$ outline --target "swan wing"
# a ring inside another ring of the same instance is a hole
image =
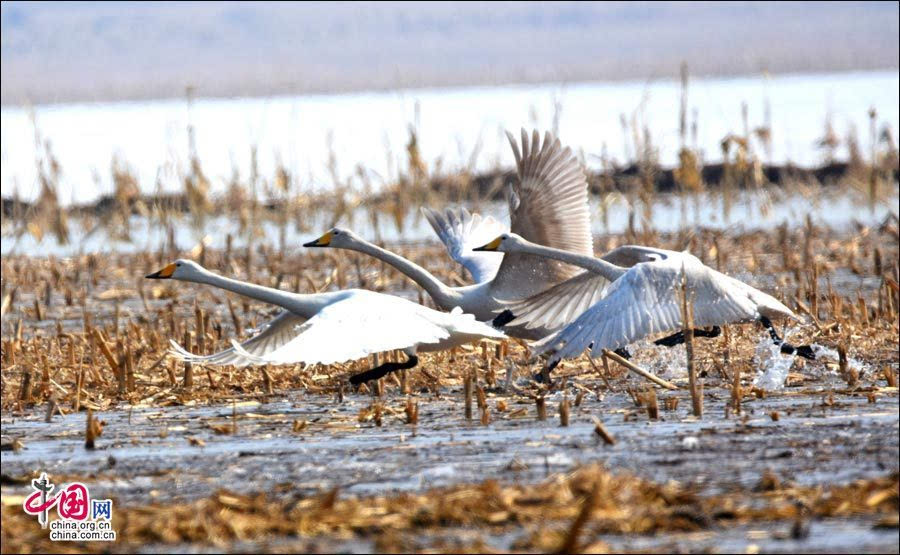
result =
[[[605,296],[610,282],[601,275],[591,272],[583,272],[524,300],[508,302],[502,301],[515,317],[506,325],[510,327],[523,325],[528,329],[540,327],[551,331],[558,329],[572,321]],[[621,267],[631,267],[638,263],[662,260],[680,253],[655,248],[632,245],[625,245],[612,250],[602,257],[606,261]]]
[[[260,357],[262,361],[274,364],[286,364],[299,362],[329,364],[362,358],[371,354],[396,349],[403,349],[423,344],[437,343],[449,337],[451,332],[442,324],[444,320],[434,315],[449,316],[398,297],[363,291],[358,291],[325,307],[302,325],[293,339],[279,348]]]
[[[189,352],[173,340],[170,340],[172,354],[182,361],[200,364],[217,365],[232,365],[240,367],[255,364],[261,364],[256,359],[274,351],[288,343],[299,333],[299,328],[306,320],[289,311],[282,311],[279,315],[265,325],[259,333],[239,345],[241,349],[230,348],[210,355],[197,355]]]
[[[511,231],[532,242],[589,256],[593,255],[588,198],[588,183],[580,163],[569,147],[563,148],[559,140],[546,132],[543,143],[538,132],[534,130],[531,139],[523,129],[521,152],[512,134],[507,133],[516,161],[518,178],[510,194]],[[581,270],[569,265],[529,254],[507,253],[503,258],[491,289],[506,298],[522,298],[540,290],[544,286],[555,283],[577,275]]]
[[[475,283],[485,282],[493,278],[501,264],[502,257],[490,252],[473,252],[472,249],[488,242],[509,229],[491,216],[484,217],[477,213],[472,214],[464,208],[455,209],[447,208],[444,213],[423,207],[422,212],[446,248],[451,258],[467,269]]]
[[[541,328],[548,330],[555,330],[570,322],[601,299],[605,294],[609,281],[602,276],[591,272],[583,272],[576,276],[549,288],[544,291],[520,301],[500,301],[515,317],[505,326],[512,327],[524,325],[526,329]]]
[[[682,262],[693,304],[694,326],[707,326],[752,320],[758,318],[757,304],[744,288],[738,287],[721,277],[727,277],[703,265],[694,257],[685,255],[658,262],[638,264],[609,286],[606,296],[557,333],[539,342],[536,346],[537,353],[551,352],[554,359],[573,358],[589,347],[594,357],[605,349],[615,349],[656,333],[676,331],[682,328],[681,297]]]

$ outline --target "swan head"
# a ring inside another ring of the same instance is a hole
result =
[[[145,278],[150,279],[172,279],[190,281],[203,273],[203,268],[195,262],[185,259],[179,259],[174,262],[169,264],[159,271],[146,275]]]
[[[334,227],[315,240],[310,242],[304,243],[303,247],[317,247],[322,248],[326,247],[341,248],[349,248],[359,240],[355,233],[348,229],[338,227]]]
[[[493,240],[483,246],[471,249],[474,251],[499,252],[516,252],[525,246],[521,237],[513,233],[505,233],[500,235]]]

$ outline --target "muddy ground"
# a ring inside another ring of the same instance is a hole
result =
[[[689,399],[682,393],[660,394],[660,406],[670,397],[681,400],[674,410],[662,410],[655,421],[623,391],[584,394],[579,407],[572,407],[569,426],[560,426],[557,406],[565,394],[572,401],[582,389],[573,387],[547,397],[547,421],[538,421],[535,404],[497,392],[486,395],[493,421],[487,425],[465,419],[461,389],[445,388],[437,399],[430,395],[415,396],[420,411],[417,426],[405,423],[406,396],[384,397],[381,427],[371,419],[372,396],[314,397],[298,392],[216,406],[154,408],[141,406],[102,413],[105,428],[95,450],[84,449],[85,415],[57,416],[49,425],[42,414],[3,415],[3,436],[21,438],[25,447],[3,455],[3,498],[14,499],[31,492],[29,485],[14,482],[38,469],[67,480],[77,477],[90,485],[92,497],[114,499],[117,506],[191,502],[224,489],[240,493],[266,492],[269,497],[313,496],[337,488],[343,496],[383,495],[493,479],[505,483],[534,483],[594,462],[659,483],[674,481],[710,494],[755,489],[769,473],[785,484],[823,486],[885,476],[898,471],[898,401],[896,388],[866,388],[852,392],[835,383],[830,387],[793,387],[778,395],[746,399],[740,416],[727,409],[729,391],[707,389],[704,418],[692,417]],[[896,530],[873,531],[877,516],[846,521],[813,521],[811,534],[803,541],[779,537],[786,526],[706,531],[700,534],[660,534],[635,538],[599,537],[615,549],[742,550],[753,543],[765,550],[838,551],[863,544],[867,550],[896,550]],[[511,548],[517,534],[490,535],[489,544],[499,549]],[[319,544],[324,549],[368,549],[364,540]],[[617,443],[609,446],[595,434],[593,417],[599,418]],[[577,383],[598,392],[604,389],[596,377],[586,376]],[[171,548],[149,544],[141,548],[151,551]],[[250,544],[236,548],[254,550],[261,546]]]
[[[485,345],[428,356],[408,375],[407,394],[398,379],[382,379],[382,392],[341,386],[349,374],[369,366],[373,360],[324,368],[194,369],[192,388],[184,388],[181,365],[165,360],[166,340],[192,335],[202,321],[207,351],[223,347],[241,325],[243,336],[273,310],[194,285],[144,284],[137,278],[167,260],[163,252],[53,260],[21,256],[4,258],[2,477],[3,551],[103,551],[109,545],[53,543],[21,506],[33,478],[45,471],[58,485],[77,480],[89,485],[92,498],[113,498],[118,550],[150,552],[189,551],[420,551],[425,550],[602,551],[897,551],[898,473],[897,228],[892,222],[843,234],[822,229],[662,236],[657,243],[666,248],[690,247],[709,263],[782,297],[807,317],[807,324],[784,329],[795,343],[817,343],[835,356],[785,365],[784,387],[757,387],[774,362],[758,358],[767,335],[756,325],[732,326],[724,337],[696,343],[696,363],[703,386],[703,418],[693,417],[684,350],[634,345],[634,362],[680,387],[679,391],[656,389],[657,417],[651,414],[648,382],[615,363],[591,365],[585,357],[559,365],[555,388],[547,393],[531,383],[527,352],[519,343]],[[362,286],[418,298],[405,279],[364,257],[320,253],[281,256],[272,251],[223,253],[212,249],[202,254],[214,270],[292,290]],[[442,256],[439,247],[405,247],[403,252],[431,268]],[[463,384],[468,375],[485,394],[484,409],[474,394],[472,418],[467,420]],[[104,425],[93,450],[84,446],[88,407]],[[435,271],[449,283],[463,282],[463,276],[449,264]],[[535,395],[545,395],[546,418],[540,419]],[[849,365],[842,368],[835,352],[846,347]],[[561,425],[561,402],[569,405],[568,426]],[[407,406],[417,407],[416,423],[408,422]],[[112,349],[112,359],[101,354],[100,339]],[[615,443],[596,433],[598,420]],[[249,264],[257,268],[251,276],[239,274]],[[597,249],[625,241],[618,236]]]

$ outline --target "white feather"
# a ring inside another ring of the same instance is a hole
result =
[[[473,252],[471,249],[483,245],[509,229],[491,216],[482,217],[479,213],[471,214],[465,208],[453,209],[447,208],[444,214],[423,206],[422,211],[437,235],[446,247],[451,258],[465,267],[471,275],[474,282],[479,283],[491,280],[500,266],[503,257],[493,253]]]
[[[248,284],[216,275],[189,261],[180,261],[172,278],[216,286],[266,302],[277,304],[286,309],[264,327],[260,333],[240,344],[232,341],[232,348],[210,355],[194,355],[172,340],[171,353],[181,360],[198,364],[243,366],[265,364],[321,363],[327,364],[361,358],[370,354],[395,349],[404,349],[408,352],[436,350],[487,337],[498,338],[506,337],[503,333],[458,310],[448,314],[428,308],[399,297],[358,289],[327,293],[303,295]]]
[[[724,275],[704,265],[693,255],[675,252],[660,261],[637,264],[608,287],[607,294],[562,330],[534,345],[536,353],[551,353],[554,360],[579,356],[589,346],[594,357],[606,349],[612,350],[654,334],[679,330],[683,328],[681,301],[682,274],[686,277],[688,294],[693,307],[694,325],[700,327],[758,320],[761,315],[796,317],[788,308],[774,298],[739,281]]]

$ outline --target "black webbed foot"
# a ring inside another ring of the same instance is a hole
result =
[[[695,338],[696,337],[715,338],[721,335],[722,330],[721,330],[720,326],[713,326],[709,329],[695,329],[693,330]]]
[[[656,345],[671,347],[684,343],[685,340],[684,333],[681,331],[675,333],[657,340],[653,342]]]
[[[793,345],[786,343],[781,343],[780,352],[784,354],[799,356],[811,360],[816,360],[816,356],[811,346],[805,345],[794,347]]]
[[[349,378],[349,382],[354,385],[358,385],[362,383],[378,379],[392,372],[412,368],[418,364],[418,358],[414,355],[409,355],[407,361],[401,363],[393,362],[386,362],[374,368],[354,375]]]
[[[654,344],[662,346],[671,347],[684,343],[685,339],[683,331],[679,331],[670,335],[654,341]],[[697,328],[693,329],[693,333],[694,337],[714,338],[721,335],[721,328],[718,326],[714,326],[709,329],[705,329]]]
[[[779,336],[770,320],[766,316],[761,316],[760,321],[767,329],[771,338],[776,345],[780,345],[780,352],[784,354],[800,356],[809,360],[816,360],[815,353],[810,345],[794,346],[786,342]]]

